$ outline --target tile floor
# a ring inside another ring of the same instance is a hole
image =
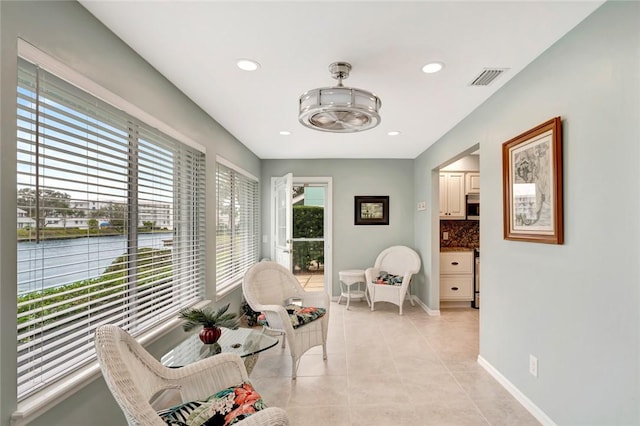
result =
[[[323,361],[321,347],[313,348],[302,357],[296,381],[292,381],[290,375],[291,358],[288,351],[279,345],[261,354],[250,377],[267,404],[285,408],[294,426],[389,425],[536,425],[540,424],[521,405],[476,362],[478,351],[478,311],[473,309],[445,309],[439,317],[429,316],[420,308],[405,302],[404,315],[399,317],[396,305],[377,303],[375,312],[370,311],[365,302],[351,302],[350,311],[332,301],[327,348],[328,359]]]
[[[303,288],[307,291],[320,291],[324,289],[324,274],[320,273],[296,273],[295,276],[298,280]]]

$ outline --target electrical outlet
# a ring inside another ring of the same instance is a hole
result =
[[[443,240],[448,240],[449,238],[449,233],[445,231],[444,233],[443,231]]]
[[[417,203],[417,209],[420,210],[426,210],[426,202],[424,201]]]
[[[529,371],[531,375],[537,378],[538,376],[538,360],[535,356],[531,355],[530,354],[529,361]]]

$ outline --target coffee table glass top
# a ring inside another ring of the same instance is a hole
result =
[[[222,334],[217,343],[220,345],[222,353],[236,353],[242,357],[253,355],[277,345],[278,341],[275,337],[267,335],[260,329],[241,328],[234,330],[222,328]],[[204,345],[199,338],[197,331],[180,343],[173,349],[164,355],[160,360],[163,365],[170,367],[177,367],[186,365],[216,354],[214,345]]]

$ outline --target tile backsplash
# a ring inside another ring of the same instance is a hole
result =
[[[479,221],[455,220],[440,220],[440,247],[456,247],[479,248]],[[448,240],[443,240],[443,233],[448,231]]]

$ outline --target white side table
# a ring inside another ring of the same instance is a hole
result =
[[[368,297],[365,274],[365,270],[347,270],[339,272],[339,277],[341,289],[341,294],[338,300],[339,305],[343,296],[347,299],[346,308],[348,311],[351,299],[352,298],[362,299],[364,297],[370,307],[370,302]],[[360,284],[364,284],[364,289],[361,289]]]

